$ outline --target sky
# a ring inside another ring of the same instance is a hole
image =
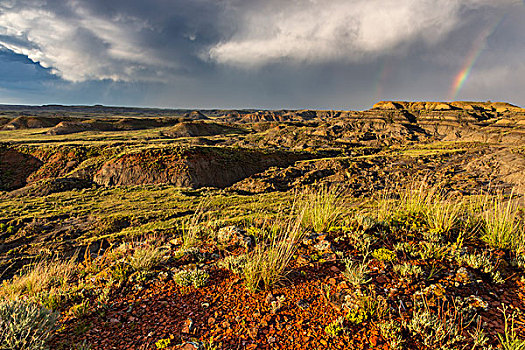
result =
[[[504,101],[525,107],[525,0],[131,0],[0,0],[0,104],[94,104],[175,108],[344,109],[367,109],[379,100],[442,101],[461,100]]]

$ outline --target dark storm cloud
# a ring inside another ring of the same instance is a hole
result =
[[[219,13],[218,2],[193,0],[194,1],[110,1],[54,1],[28,0],[0,5],[0,44],[18,54],[23,54],[44,67],[52,67],[56,73],[68,81],[79,81],[98,79],[160,81],[169,80],[174,74],[196,68],[197,56],[205,47],[218,40],[220,21],[217,17]]]
[[[167,106],[230,107],[303,107],[348,108],[365,107],[377,98],[416,99],[443,99],[449,96],[454,79],[473,50],[482,53],[459,96],[509,96],[518,103],[524,103],[524,97],[514,90],[525,82],[525,69],[522,62],[524,50],[523,35],[525,24],[522,2],[511,0],[329,0],[152,0],[148,1],[116,0],[5,0],[0,5],[0,47],[14,55],[25,57],[36,64],[33,78],[52,81],[55,99],[61,96],[67,103],[75,93],[82,94],[84,100],[115,104],[132,103]],[[472,47],[481,33],[491,30],[479,47]],[[19,62],[21,79],[26,79],[29,70]],[[61,81],[50,79],[50,74],[60,77]],[[0,77],[0,87],[6,88],[6,84]]]

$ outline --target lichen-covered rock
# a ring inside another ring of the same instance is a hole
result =
[[[245,231],[236,226],[227,226],[229,227],[224,227],[220,229],[217,233],[217,240],[221,245],[229,247],[233,247],[240,246],[248,249],[254,246],[254,239],[250,236],[245,233]]]

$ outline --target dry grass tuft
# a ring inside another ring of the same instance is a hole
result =
[[[40,261],[28,268],[18,276],[9,281],[4,281],[0,288],[0,298],[13,300],[18,298],[23,295],[31,298],[35,298],[41,294],[53,291],[64,290],[68,288],[68,283],[72,278],[77,269],[75,257],[67,261]]]
[[[282,228],[274,234],[269,242],[259,242],[254,251],[249,254],[243,270],[243,274],[246,284],[247,290],[254,291],[261,289],[269,289],[281,281],[286,275],[286,269],[290,262],[296,250],[296,245],[302,237],[303,233],[301,229],[302,213],[294,220],[290,219],[285,228]]]
[[[302,224],[305,229],[312,229],[316,232],[328,232],[345,213],[344,202],[342,197],[340,188],[336,186],[324,186],[317,189],[309,189],[304,191],[300,196],[298,207],[302,209],[304,212],[302,220]]]

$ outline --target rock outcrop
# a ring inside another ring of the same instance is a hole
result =
[[[23,153],[11,148],[0,146],[0,190],[10,191],[25,186],[30,175],[36,171],[42,166],[43,162],[36,158],[28,154]]]
[[[114,118],[104,120],[98,119],[63,121],[47,131],[47,135],[63,135],[89,131],[124,131],[146,129],[170,126],[178,123],[184,119],[178,118]]]
[[[174,138],[189,137],[216,136],[214,135],[242,134],[247,132],[245,130],[240,128],[228,125],[210,122],[198,121],[186,121],[188,122],[183,122],[176,125],[167,130],[162,132],[163,136]]]
[[[94,181],[99,184],[109,186],[114,185],[169,184],[182,187],[214,187],[225,188],[242,179],[273,166],[283,167],[292,164],[297,160],[311,157],[307,154],[284,152],[266,152],[254,150],[217,147],[194,147],[192,148],[152,148],[129,153],[117,157],[106,162],[94,176]]]
[[[38,116],[20,116],[11,120],[2,126],[0,130],[18,130],[22,129],[45,128],[52,127],[65,120],[70,118],[48,117]]]

